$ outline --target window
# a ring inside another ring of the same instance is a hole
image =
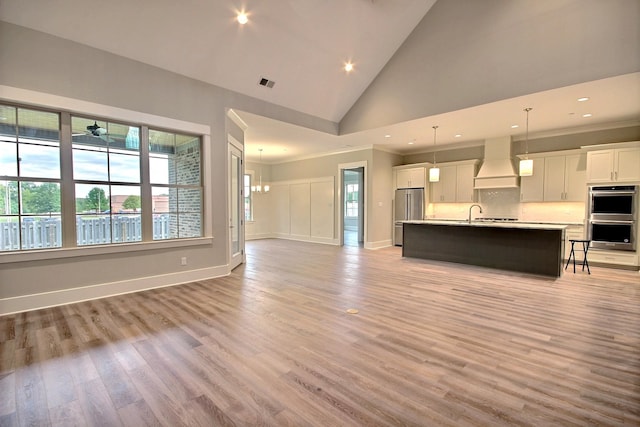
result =
[[[252,178],[252,174],[245,174],[244,177],[243,187],[244,201],[244,216],[246,221],[253,221],[253,202],[251,188]]]
[[[60,122],[59,114],[54,113],[0,105],[0,251],[48,248],[60,247],[62,234],[61,219]]]
[[[358,217],[358,184],[347,184],[346,187],[345,208],[345,212],[347,217]]]
[[[121,243],[201,237],[203,232],[202,140],[200,136],[152,129],[133,123],[116,122],[62,112],[43,111],[0,104],[0,252],[35,249],[117,244]],[[76,225],[63,233],[62,224]]]
[[[154,240],[194,237],[200,237],[202,233],[202,198],[200,138],[188,135],[184,135],[155,130],[149,130],[149,154],[150,180],[152,188],[154,223]]]
[[[139,127],[133,125],[104,122],[75,116],[71,118],[72,136],[73,174],[75,189],[76,225],[77,246],[142,241],[142,235],[140,202],[141,190]]]

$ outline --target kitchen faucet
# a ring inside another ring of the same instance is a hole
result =
[[[479,209],[479,213],[483,213],[482,208],[479,204],[472,204],[469,209],[469,211],[468,222],[471,223],[471,214],[472,208],[477,206]]]

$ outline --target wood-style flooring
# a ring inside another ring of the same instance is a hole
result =
[[[257,426],[640,426],[640,275],[636,272],[591,267],[592,274],[566,272],[560,280],[467,266],[402,258],[400,248],[370,250],[277,240],[247,242],[247,262],[228,277],[1,317],[0,322],[0,425]],[[357,314],[347,314],[349,308],[360,310]]]

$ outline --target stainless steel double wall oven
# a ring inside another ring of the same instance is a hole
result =
[[[638,186],[633,185],[625,186],[589,186],[588,210],[589,214],[587,228],[587,238],[591,240],[591,248],[635,251],[637,246],[636,237],[636,229],[638,221]]]

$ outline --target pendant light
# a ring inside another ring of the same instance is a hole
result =
[[[524,159],[521,159],[519,163],[519,176],[533,176],[533,160],[528,159],[528,143],[529,121],[529,112],[533,109],[530,107],[528,107],[523,110],[526,112],[526,127],[525,148],[525,152]]]
[[[253,186],[251,187],[252,191],[259,193],[265,192],[265,193],[269,191],[269,185],[262,185],[262,153],[263,149],[261,148],[259,149],[260,157],[260,168],[259,183],[257,186]]]
[[[436,161],[436,154],[435,150],[436,142],[436,133],[438,126],[433,126],[434,132],[434,147],[433,162],[433,166],[429,171],[429,182],[439,182],[440,172],[440,170],[437,166]]]

